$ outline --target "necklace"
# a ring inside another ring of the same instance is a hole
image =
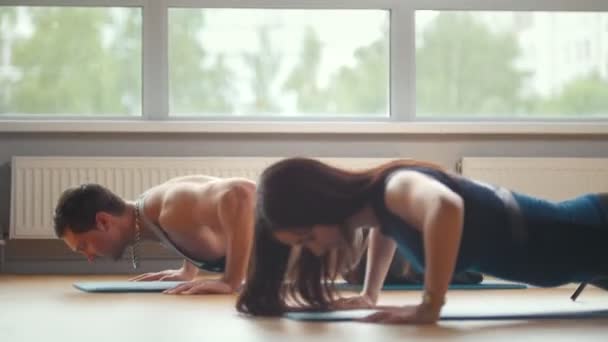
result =
[[[134,269],[137,269],[139,265],[139,260],[137,251],[140,239],[140,227],[139,220],[140,222],[139,207],[137,202],[135,205],[135,236],[133,244],[130,246],[132,261],[132,265]]]

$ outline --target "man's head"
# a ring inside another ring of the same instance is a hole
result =
[[[124,215],[127,211],[127,205],[125,201],[103,186],[96,184],[85,184],[65,190],[59,199],[55,210],[54,225],[56,235],[64,241],[71,249],[84,255],[91,261],[100,256],[107,256],[115,259],[119,259],[130,242],[128,220]]]

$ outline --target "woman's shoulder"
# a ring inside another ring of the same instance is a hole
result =
[[[417,177],[424,176],[444,182],[446,181],[453,180],[451,172],[439,168],[422,165],[406,165],[389,170],[386,174],[383,182],[387,185],[392,182],[395,183],[394,179],[398,179],[398,182],[406,181],[412,177],[416,178]]]

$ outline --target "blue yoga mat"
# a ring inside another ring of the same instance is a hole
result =
[[[574,310],[539,312],[532,312],[524,310],[520,312],[508,312],[503,314],[497,313],[491,313],[487,314],[481,313],[465,313],[459,314],[454,312],[441,315],[440,320],[444,321],[457,320],[535,320],[562,319],[587,319],[608,318],[608,309],[606,310],[589,310],[583,311],[579,310],[575,311]],[[344,311],[316,312],[299,312],[287,313],[285,317],[293,320],[306,321],[329,322],[349,321],[361,319],[374,312],[374,310],[348,310]]]
[[[81,291],[90,292],[113,292],[117,293],[122,292],[126,293],[133,292],[162,292],[183,283],[178,281],[144,281],[140,282],[126,281],[98,281],[94,282],[77,282],[72,285]],[[489,282],[475,285],[451,285],[449,289],[481,290],[511,289],[525,289],[527,285],[510,283],[493,283]],[[388,284],[383,287],[383,290],[391,291],[406,290],[422,290],[422,285],[402,285]],[[359,291],[362,287],[359,285],[353,285],[346,283],[335,284],[339,290],[346,290]]]
[[[519,289],[526,289],[527,285],[518,283],[496,282],[484,282],[480,284],[453,284],[449,286],[449,289],[458,290],[496,290]],[[423,290],[423,285],[411,284],[385,284],[382,289],[386,291],[420,290]],[[335,287],[339,290],[350,291],[359,291],[362,289],[362,285],[355,285],[347,283],[337,283]]]
[[[133,281],[99,281],[95,282],[77,282],[73,284],[74,287],[85,292],[102,292],[100,293],[109,292],[113,293],[142,292],[162,292],[183,283],[182,281],[143,281],[139,282]]]

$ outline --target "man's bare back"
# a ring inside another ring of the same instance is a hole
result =
[[[144,198],[143,215],[162,229],[174,245],[191,259],[203,261],[214,261],[226,257],[226,268],[222,281],[229,284],[233,290],[240,285],[245,273],[249,253],[243,254],[240,250],[249,250],[253,236],[253,212],[255,196],[255,182],[241,178],[222,179],[203,176],[188,176],[173,179],[147,191]],[[156,278],[151,274],[133,278],[137,280],[151,280]],[[193,272],[193,266],[185,263],[184,267]],[[150,232],[144,232],[149,236]]]
[[[165,183],[151,189],[146,193],[144,205],[144,214],[153,222],[165,231],[171,240],[193,259],[198,260],[218,260],[226,255],[226,238],[225,229],[231,229],[222,224],[218,214],[219,202],[228,191],[233,191],[234,187],[249,187],[250,191],[254,191],[255,185],[247,180],[237,179],[210,179],[201,181],[187,179],[183,180]]]

